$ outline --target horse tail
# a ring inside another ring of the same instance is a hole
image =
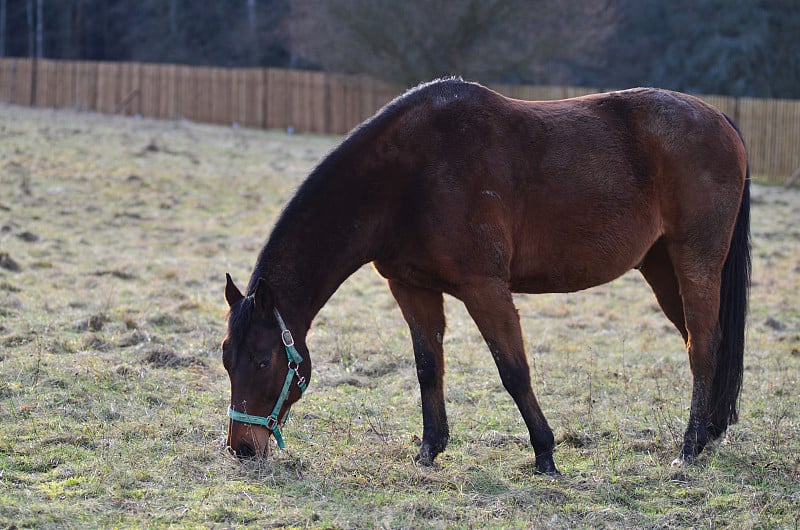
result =
[[[738,420],[737,404],[742,384],[745,340],[745,328],[747,313],[751,271],[750,226],[750,171],[748,162],[746,168],[746,177],[739,210],[728,254],[723,267],[721,282],[719,321],[721,332],[721,338],[717,355],[716,370],[712,390],[710,422],[710,436],[716,438],[724,432],[729,424],[735,424]],[[744,143],[741,132],[731,119],[726,116],[727,120],[735,129]]]

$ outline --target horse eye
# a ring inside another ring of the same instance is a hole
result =
[[[269,360],[267,359],[265,360],[263,360],[257,364],[257,369],[261,369],[266,368],[269,364]]]

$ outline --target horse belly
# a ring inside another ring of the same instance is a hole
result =
[[[518,239],[511,266],[511,287],[513,291],[529,293],[572,292],[585,289],[612,281],[638,265],[660,235],[660,223],[654,217],[638,215],[618,217],[616,221],[594,224],[581,223],[576,226],[561,222],[546,227],[539,223],[529,229],[523,237]]]

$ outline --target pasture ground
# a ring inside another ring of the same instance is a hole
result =
[[[583,528],[799,528],[800,501],[800,192],[756,185],[753,190],[753,284],[741,417],[722,445],[689,468],[671,468],[688,415],[689,369],[680,337],[663,316],[645,283],[634,271],[605,286],[577,294],[517,297],[536,389],[558,440],[556,457],[563,478],[533,476],[534,460],[523,424],[476,329],[458,300],[447,299],[447,402],[453,440],[432,469],[414,465],[415,437],[421,434],[420,402],[408,331],[384,283],[367,265],[348,280],[318,316],[308,341],[314,360],[314,378],[285,432],[289,449],[258,461],[238,463],[224,448],[229,387],[217,347],[225,330],[224,275],[227,270],[243,286],[278,211],[311,168],[339,139],[4,106],[0,108],[0,528],[93,527],[426,528],[430,527]]]

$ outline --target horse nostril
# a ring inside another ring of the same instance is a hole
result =
[[[252,458],[256,456],[256,452],[254,448],[248,443],[244,441],[240,441],[239,448],[236,452],[236,456],[239,458]]]

